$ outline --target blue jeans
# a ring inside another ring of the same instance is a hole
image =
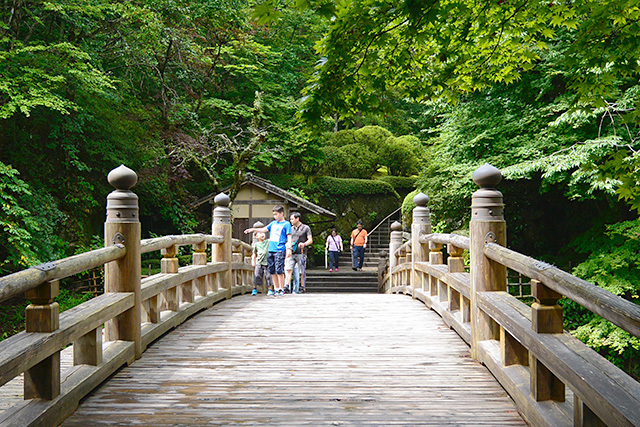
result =
[[[292,287],[291,291],[294,293],[298,293],[299,291],[300,279],[300,273],[299,268],[297,263],[296,263],[293,270],[292,275]]]
[[[353,246],[353,267],[356,268],[362,268],[364,260],[364,252],[365,248],[362,246]]]
[[[339,267],[339,256],[340,252],[336,251],[330,251],[328,252],[329,258],[329,268],[332,269],[335,267],[337,270]]]

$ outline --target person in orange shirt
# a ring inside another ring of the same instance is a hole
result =
[[[350,244],[352,252],[353,260],[353,270],[362,270],[364,259],[364,252],[367,244],[368,238],[368,232],[363,228],[363,224],[361,220],[358,220],[357,224],[357,228],[352,231],[351,235]]]

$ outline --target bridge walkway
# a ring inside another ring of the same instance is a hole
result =
[[[439,316],[419,302],[405,296],[385,294],[300,294],[281,297],[241,296],[222,302],[192,318],[153,344],[140,359],[120,371],[85,399],[75,413],[64,422],[64,426],[133,425],[173,426],[256,424],[302,425],[341,425],[526,426],[513,402],[485,367],[472,359],[466,344],[444,324]]]

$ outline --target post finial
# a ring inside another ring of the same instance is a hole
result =
[[[391,230],[394,231],[402,231],[402,225],[400,222],[396,221],[394,221],[391,225]]]
[[[138,177],[136,173],[131,169],[123,165],[119,166],[108,173],[107,179],[110,184],[111,185],[118,190],[129,190],[136,185]]]
[[[487,163],[486,163],[475,170],[472,176],[473,181],[481,188],[494,188],[500,183],[502,179],[502,175],[500,170],[493,166]]]
[[[230,199],[229,196],[224,193],[219,193],[219,194],[215,196],[214,201],[215,204],[219,206],[228,207],[230,203]]]
[[[256,221],[253,225],[252,227],[255,228],[260,228],[264,227],[264,224],[260,221]]]
[[[421,192],[414,196],[413,200],[414,204],[415,204],[420,207],[426,207],[429,201],[429,197],[425,194]]]

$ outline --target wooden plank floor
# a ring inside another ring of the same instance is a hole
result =
[[[196,316],[152,345],[139,360],[118,373],[85,400],[63,426],[131,425],[142,426],[247,425],[376,425],[485,426],[526,425],[507,394],[484,367],[470,358],[468,348],[458,336],[444,325],[438,315],[406,296],[366,294],[303,294],[280,297],[242,296],[223,302]]]

